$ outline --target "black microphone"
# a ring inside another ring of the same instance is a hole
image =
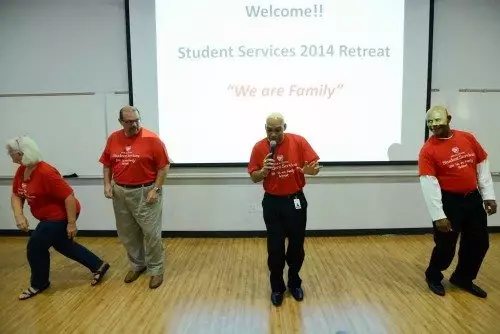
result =
[[[271,142],[270,140],[270,149],[269,153],[270,153],[272,157],[274,157],[276,146],[277,142],[276,144],[276,141],[272,140]]]

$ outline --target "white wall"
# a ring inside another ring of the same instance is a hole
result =
[[[127,90],[127,75],[124,20],[124,6],[122,0],[88,0],[84,2],[75,0],[16,1],[6,0],[0,2],[0,53],[0,72],[5,79],[0,81],[0,94],[75,92],[96,92],[107,94]],[[309,203],[309,230],[363,229],[392,229],[430,227],[430,222],[422,198],[414,166],[384,167],[332,167],[323,169],[323,177],[311,178],[305,190]],[[163,229],[171,231],[246,231],[263,230],[261,203],[262,186],[252,184],[241,167],[220,169],[173,170],[166,184]],[[477,21],[468,22],[464,11],[474,10],[477,0],[464,1],[436,0],[434,54],[434,74],[443,67],[452,68],[455,57],[440,57],[435,54],[445,54],[450,45],[468,45],[474,36],[456,35],[450,24],[458,28],[465,24],[481,24],[481,17],[474,16]],[[110,201],[103,198],[102,179],[81,179],[70,181],[83,205],[83,210],[79,224],[80,230],[114,230],[114,219]],[[14,229],[10,208],[10,180],[0,180],[0,229]],[[157,130],[157,115],[144,116],[147,127]],[[131,7],[144,3],[143,12],[152,14],[147,4],[153,0],[131,1]],[[448,81],[440,77],[439,88],[455,87],[452,77]],[[490,218],[490,225],[500,226],[500,214]],[[495,192],[500,195],[500,180],[495,177]],[[497,40],[497,36],[488,36],[489,30],[484,30],[481,37]],[[499,7],[500,3],[483,0],[493,6]],[[445,19],[445,15],[456,15],[457,19]],[[154,52],[154,50],[135,50],[134,52]],[[9,122],[8,114],[3,116],[3,122]],[[149,108],[144,104],[143,113]],[[489,72],[480,74],[489,77]],[[89,135],[93,135],[90,124]],[[499,150],[490,154],[500,154]]]
[[[84,92],[103,93],[128,90],[125,26],[125,13],[123,0],[89,0],[85,1],[73,0],[1,0],[0,5],[0,72],[2,76],[0,83],[0,94],[27,93]]]

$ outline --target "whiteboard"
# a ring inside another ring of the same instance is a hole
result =
[[[432,88],[440,91],[432,93],[432,104],[443,104],[447,106],[452,117],[452,128],[462,129],[473,133],[489,154],[491,172],[496,173],[500,172],[500,68],[497,64],[500,56],[500,1],[484,0],[435,0],[434,38],[433,43]],[[485,94],[474,90],[486,90]]]
[[[497,64],[500,57],[500,1],[496,0],[435,0],[435,15],[433,35],[432,88],[444,90],[451,89],[455,92],[462,88],[472,88],[477,89],[486,88],[493,89],[500,88],[500,68]]]
[[[3,80],[0,80],[0,93],[43,93],[66,92],[110,92],[127,89],[127,62],[125,18],[125,0],[25,0],[21,1],[11,0],[0,0],[0,72]]]
[[[117,94],[106,94],[106,126],[107,134],[109,135],[114,132],[121,129],[123,128],[119,122],[119,112],[122,107],[128,105],[129,100],[129,96],[128,92],[125,92]]]
[[[0,109],[4,116],[0,125],[0,132],[4,142],[11,138],[23,135],[28,135],[36,141],[42,154],[44,160],[53,165],[63,174],[76,173],[80,176],[102,176],[102,166],[98,161],[104,147],[107,135],[105,111],[106,101],[106,94],[95,94],[93,95],[50,96],[30,96],[0,97]],[[11,177],[16,168],[6,153],[0,161],[0,176]]]

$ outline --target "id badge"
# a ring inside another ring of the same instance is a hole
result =
[[[296,198],[294,198],[294,201],[295,209],[301,209],[301,206],[300,199]]]

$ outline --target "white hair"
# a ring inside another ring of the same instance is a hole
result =
[[[7,143],[7,147],[14,151],[23,153],[21,163],[25,166],[32,165],[42,161],[42,156],[38,147],[34,140],[27,136],[20,136],[22,137],[17,137],[10,139]]]
[[[284,117],[281,113],[274,112],[276,113],[272,113],[267,116],[266,121],[270,120],[271,119],[276,119],[282,122],[283,123],[285,122]]]

